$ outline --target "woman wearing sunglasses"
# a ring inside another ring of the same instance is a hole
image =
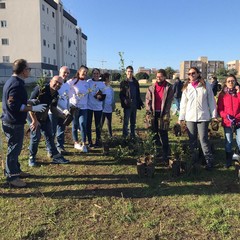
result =
[[[188,134],[190,143],[190,147],[192,154],[192,164],[198,163],[198,134],[203,153],[207,164],[205,169],[209,170],[213,168],[213,156],[211,151],[210,144],[208,138],[208,128],[210,120],[217,117],[216,104],[213,92],[210,83],[207,82],[201,77],[199,69],[195,67],[190,67],[188,74],[188,78],[183,87],[183,91],[180,106],[179,120],[180,124],[186,121],[187,129]]]
[[[237,84],[237,80],[235,76],[231,74],[227,76],[225,80],[223,89],[219,95],[218,101],[217,106],[218,104],[218,112],[222,119],[222,125],[224,129],[225,139],[226,164],[227,169],[231,166],[232,162],[232,158],[237,158],[235,159],[239,160],[240,138],[240,96],[239,87]],[[232,151],[233,133],[236,132],[236,136],[237,148],[238,150],[236,154],[232,155]]]

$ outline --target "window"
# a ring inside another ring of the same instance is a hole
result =
[[[55,51],[56,46],[57,45],[53,44],[53,48]]]
[[[43,39],[43,46],[46,46],[46,41],[47,40]]]
[[[50,64],[50,58],[48,58],[48,64]]]
[[[0,3],[0,9],[5,9],[6,8],[6,4],[3,2],[4,3]]]
[[[56,59],[53,59],[53,64],[56,65],[58,65],[56,63]]]
[[[49,10],[47,7],[47,15],[49,11]]]
[[[47,58],[45,57],[43,57],[43,62],[46,63],[47,63]]]
[[[46,5],[42,4],[42,11],[45,11],[45,6]]]
[[[3,20],[2,19],[1,24],[2,29],[3,27],[7,27],[7,21]]]
[[[53,11],[52,13],[52,17],[54,18],[55,17],[55,13]]]
[[[8,56],[3,56],[3,63],[9,63],[10,61],[10,57]]]
[[[9,45],[9,40],[5,38],[2,38],[2,45]]]
[[[42,24],[44,30],[46,27],[46,26],[44,22]]]

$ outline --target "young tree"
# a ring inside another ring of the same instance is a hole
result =
[[[147,73],[143,72],[140,72],[135,75],[135,76],[137,80],[144,79],[149,79],[149,75]]]
[[[170,67],[169,67],[165,68],[165,69],[167,76],[168,79],[172,79],[173,75],[176,71]]]

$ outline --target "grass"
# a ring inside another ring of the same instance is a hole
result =
[[[117,149],[111,148],[108,156],[102,156],[102,149],[93,149],[87,154],[80,153],[75,150],[71,139],[71,128],[67,127],[66,146],[69,153],[66,157],[72,161],[69,165],[52,165],[46,156],[45,145],[43,139],[40,144],[37,159],[41,166],[37,168],[29,168],[27,164],[29,136],[25,136],[24,146],[20,158],[22,169],[31,173],[32,177],[26,180],[28,187],[23,189],[9,188],[3,176],[0,181],[0,239],[92,239],[179,239],[237,239],[240,234],[239,222],[240,218],[239,184],[237,183],[234,168],[224,169],[224,142],[222,133],[212,140],[216,150],[215,154],[216,168],[211,172],[206,172],[203,168],[196,174],[184,174],[179,177],[172,177],[171,171],[166,167],[157,163],[155,177],[151,179],[141,179],[137,176],[136,163],[136,157],[128,157],[120,162],[115,160],[113,156]],[[138,112],[138,120],[137,124],[138,134],[143,135],[145,131],[143,122],[144,110]],[[122,126],[117,116],[113,113],[113,123],[114,135],[121,135]],[[178,141],[170,130],[170,142],[173,143]],[[173,116],[172,125],[177,120]],[[146,86],[142,90],[143,97]],[[4,141],[4,151],[6,151],[6,146]],[[180,140],[186,140],[185,136]],[[121,109],[118,102],[117,107]],[[116,96],[118,95],[116,86]]]

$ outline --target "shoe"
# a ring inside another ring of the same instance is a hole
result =
[[[213,170],[213,166],[211,164],[207,164],[205,167],[205,170],[209,171]]]
[[[93,143],[91,141],[88,145],[89,148],[94,147]]]
[[[78,143],[74,143],[74,148],[78,150],[82,150],[81,145]]]
[[[36,159],[32,156],[30,156],[29,161],[30,162],[28,162],[30,167],[34,167],[37,166]]]
[[[52,163],[59,164],[66,164],[70,162],[70,161],[65,159],[61,154],[58,154],[53,156],[53,160]]]
[[[63,148],[65,147],[57,147],[58,152],[61,154],[65,154],[66,152],[67,151]]]
[[[83,153],[87,153],[88,151],[87,146],[85,145],[82,146],[82,151]]]
[[[21,188],[26,187],[26,183],[19,178],[15,178],[15,179],[8,181],[9,185],[14,187]]]
[[[240,156],[238,154],[234,153],[232,157],[232,160],[235,160],[239,161],[240,160]]]
[[[31,176],[29,173],[21,171],[19,175],[20,178],[26,178]]]

